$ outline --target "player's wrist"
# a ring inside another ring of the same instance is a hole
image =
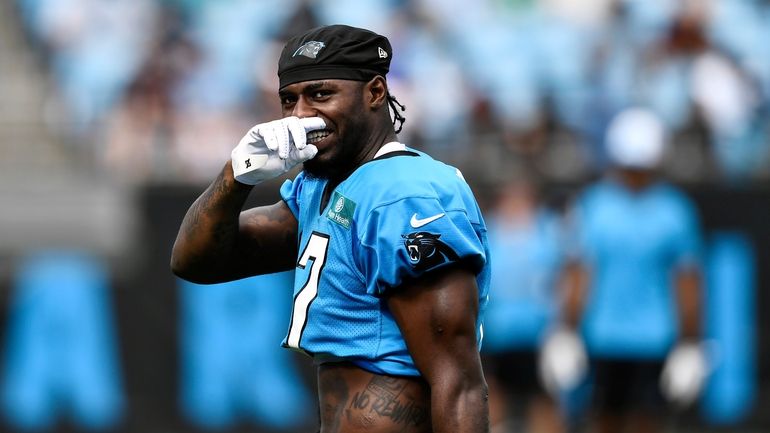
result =
[[[234,173],[232,164],[232,160],[228,160],[225,165],[223,169],[223,177],[228,187],[233,190],[244,193],[248,194],[252,190],[256,184],[250,184],[240,181],[236,178]]]

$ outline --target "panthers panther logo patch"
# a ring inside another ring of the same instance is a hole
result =
[[[291,57],[296,57],[297,55],[301,55],[315,60],[320,50],[325,47],[325,43],[318,41],[309,41],[304,44],[297,49]]]
[[[454,261],[458,260],[458,255],[447,245],[439,239],[441,235],[424,232],[415,232],[407,235],[401,235],[404,240],[404,244],[413,267],[418,270],[427,270],[448,261]]]

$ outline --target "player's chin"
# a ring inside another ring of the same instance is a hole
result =
[[[318,154],[313,158],[304,162],[303,165],[303,170],[307,173],[315,177],[324,178],[328,178],[332,173],[332,165],[329,160],[329,155],[325,155],[319,148]]]
[[[313,144],[318,150],[317,154],[311,159],[304,162],[303,168],[309,173],[319,177],[328,177],[328,172],[333,163],[335,144],[334,142],[335,136],[332,132],[331,134],[320,137],[311,140],[309,135],[308,144]]]

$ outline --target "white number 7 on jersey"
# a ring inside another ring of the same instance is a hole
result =
[[[310,305],[316,297],[318,292],[318,284],[322,270],[325,264],[329,241],[329,236],[318,232],[313,232],[310,237],[307,244],[298,261],[298,267],[304,270],[309,260],[312,260],[312,264],[308,278],[304,285],[297,293],[294,299],[291,323],[287,339],[287,344],[289,348],[299,349],[302,334],[305,328],[307,321],[307,317]]]

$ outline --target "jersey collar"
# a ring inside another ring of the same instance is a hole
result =
[[[393,142],[389,142],[383,145],[377,152],[374,157],[374,160],[384,155],[394,152],[402,151],[406,151],[406,146],[402,143],[394,141]]]

